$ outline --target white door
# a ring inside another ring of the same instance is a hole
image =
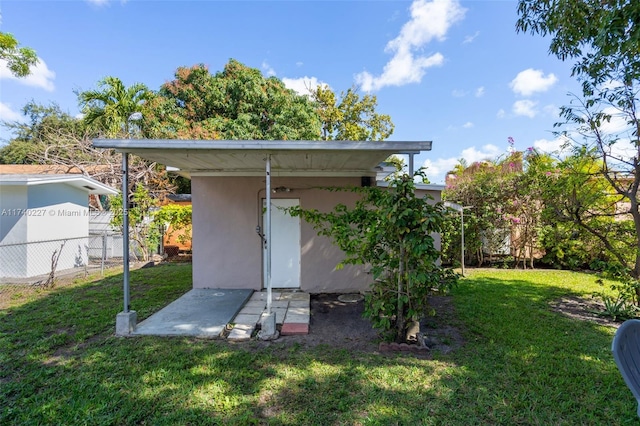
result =
[[[298,199],[272,199],[271,220],[271,278],[272,288],[300,288],[300,261],[301,255],[300,242],[301,238],[300,223],[300,218],[288,215],[283,209],[300,205]],[[263,263],[266,270],[266,249],[264,252]],[[264,282],[265,288],[268,283]]]

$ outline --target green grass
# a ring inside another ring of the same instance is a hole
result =
[[[234,343],[186,338],[114,338],[115,316],[121,309],[121,274],[44,291],[28,292],[14,297],[0,312],[0,424],[162,424],[387,425],[471,425],[475,424],[608,425],[636,423],[635,402],[615,366],[609,349],[614,329],[564,317],[550,309],[549,302],[566,295],[588,296],[598,289],[593,276],[569,272],[488,270],[471,272],[454,292],[454,302],[467,344],[450,355],[434,354],[433,360],[359,353],[326,347],[308,348],[301,345]],[[132,272],[132,305],[143,319],[191,288],[190,265],[169,265]]]

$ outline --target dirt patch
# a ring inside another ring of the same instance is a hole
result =
[[[613,319],[599,315],[604,309],[604,304],[596,299],[590,299],[573,296],[567,296],[551,303],[552,310],[574,319],[593,322],[598,324],[617,328],[621,325],[622,321],[614,321]]]
[[[352,303],[339,301],[337,294],[319,294],[311,296],[311,308],[310,331],[309,335],[289,336],[282,336],[274,342],[251,342],[259,347],[273,345],[314,347],[320,345],[326,345],[334,348],[367,353],[381,353],[380,349],[381,337],[368,320],[363,318],[364,304],[362,300]],[[417,353],[404,350],[397,350],[416,356],[428,358],[433,352],[449,353],[465,345],[463,334],[464,326],[457,317],[452,298],[448,296],[433,296],[430,303],[436,314],[421,321],[419,328],[430,351]],[[594,299],[567,296],[550,304],[552,310],[577,320],[586,321],[617,328],[622,323],[599,315],[603,307],[602,303]]]
[[[334,348],[367,353],[379,353],[381,338],[378,331],[372,327],[371,322],[362,316],[364,309],[364,301],[346,302],[338,299],[340,295],[336,294],[317,294],[311,296],[310,307],[311,311],[310,324],[310,330],[309,335],[283,336],[272,342],[251,342],[259,347],[273,345],[301,345],[307,347],[326,345]],[[447,353],[459,347],[464,343],[456,317],[451,297],[433,297],[431,303],[438,315],[427,319],[421,323],[421,332],[425,334],[425,340],[431,351],[420,352],[421,357],[436,351]]]

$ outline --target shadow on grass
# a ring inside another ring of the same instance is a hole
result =
[[[467,346],[451,355],[436,355],[432,361],[403,356],[386,356],[321,347],[290,346],[275,342],[268,346],[252,343],[235,345],[222,341],[155,337],[113,338],[114,318],[120,307],[121,295],[119,276],[92,284],[52,293],[41,299],[1,313],[0,343],[3,347],[0,380],[0,424],[239,424],[325,425],[334,424],[622,424],[635,421],[635,403],[614,365],[609,349],[613,331],[601,326],[569,319],[551,311],[547,302],[569,292],[560,286],[541,286],[530,281],[481,278],[464,281],[454,295],[458,314],[467,331]],[[132,300],[149,314],[188,290],[165,268],[151,269],[132,278]]]

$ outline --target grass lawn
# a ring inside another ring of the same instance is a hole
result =
[[[91,424],[175,424],[374,425],[472,425],[476,424],[577,425],[636,424],[636,404],[615,366],[609,349],[615,329],[569,318],[550,310],[549,303],[565,295],[588,296],[598,288],[592,275],[558,271],[472,270],[454,292],[454,301],[466,344],[450,355],[435,353],[431,361],[402,354],[387,356],[338,350],[327,347],[308,348],[275,343],[263,349],[252,343],[242,344],[187,338],[114,338],[115,315],[122,310],[121,275],[85,281],[48,290],[13,292],[0,311],[0,424]],[[168,265],[132,272],[132,305],[141,320],[191,288],[190,265]],[[8,289],[0,287],[0,296],[9,294]]]

